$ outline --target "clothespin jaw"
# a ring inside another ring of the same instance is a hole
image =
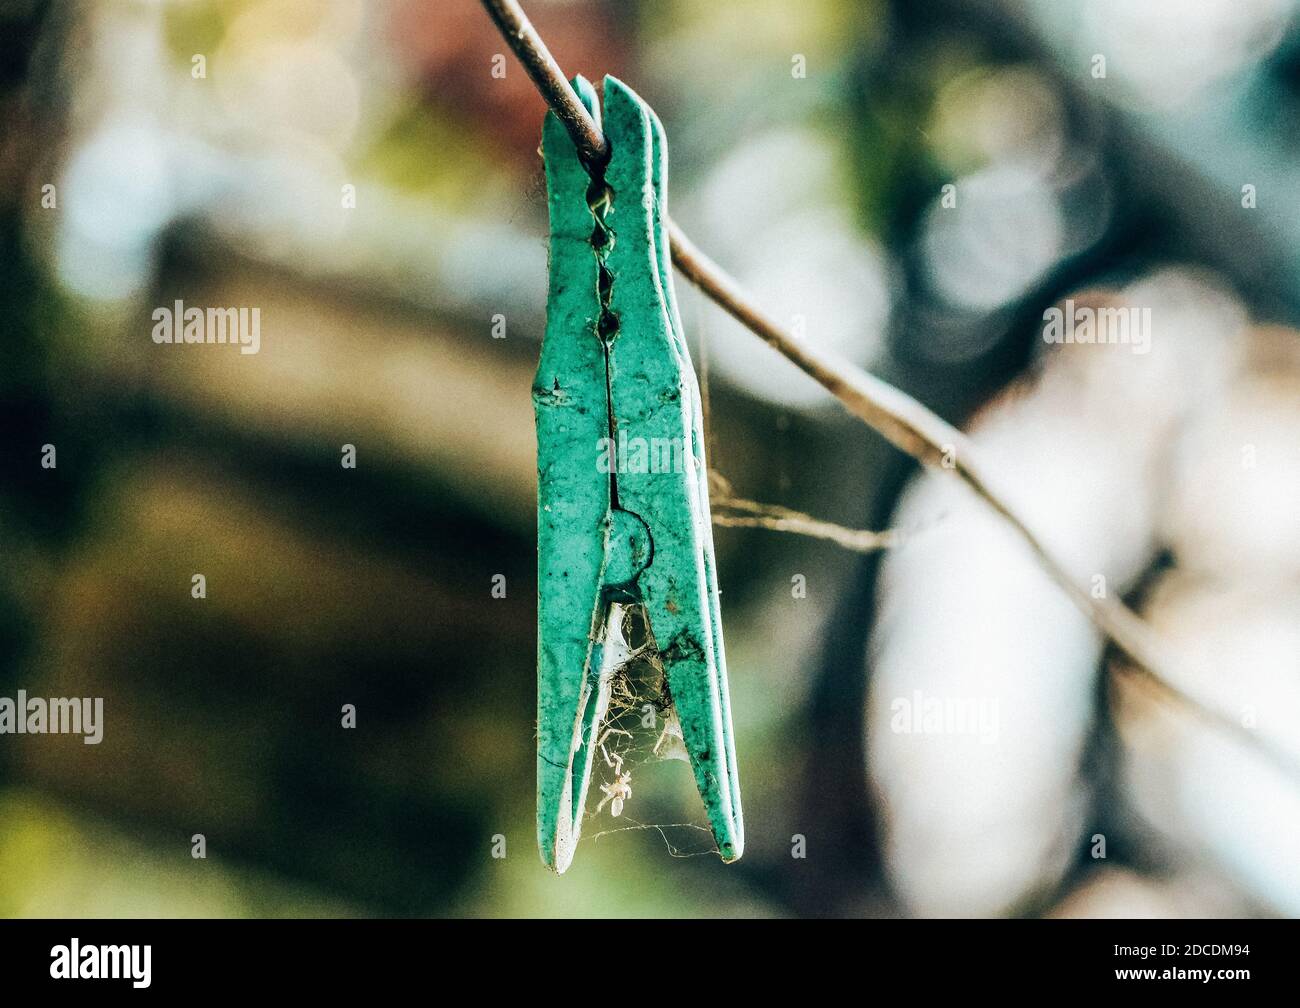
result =
[[[743,828],[720,621],[699,393],[673,295],[665,220],[666,144],[658,118],[634,92],[612,77],[605,78],[603,119],[611,159],[592,179],[559,120],[548,113],[543,135],[551,218],[551,261],[547,327],[534,393],[539,445],[539,845],[544,863],[561,873],[568,866],[579,836],[597,738],[609,701],[610,655],[605,652],[610,604],[639,603],[644,608],[718,849],[724,861],[736,860],[743,852]],[[596,452],[633,440],[648,451],[651,464],[600,471]],[[591,86],[579,77],[574,87],[599,123],[601,116]]]
[[[553,113],[548,113],[542,131],[550,222],[549,279],[546,329],[533,392],[538,444],[538,838],[542,861],[558,873],[568,869],[579,835],[588,786],[596,732],[603,714],[599,684],[592,671],[600,669],[599,648],[604,636],[605,603],[603,587],[610,515],[610,480],[597,472],[595,450],[609,431],[606,355],[595,326],[602,313],[593,235],[595,225],[586,194],[592,183],[568,134]],[[586,79],[576,78],[574,87],[599,125],[600,111],[594,90]]]

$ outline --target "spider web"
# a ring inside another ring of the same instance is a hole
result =
[[[673,760],[689,761],[665,672],[644,611],[641,605],[612,602],[605,630],[602,689],[608,691],[609,700],[598,730],[588,817],[609,816],[611,824],[627,822],[627,826],[612,825],[595,836],[650,829],[659,832],[672,856],[689,857],[716,851],[709,828],[693,823],[643,823],[629,817],[624,810],[635,800],[636,768],[660,761]],[[665,830],[697,830],[709,838],[709,849],[685,851],[670,841]]]

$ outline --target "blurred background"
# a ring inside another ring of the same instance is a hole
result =
[[[1142,688],[998,523],[960,489],[917,470],[789,365],[680,282],[684,319],[707,393],[710,464],[737,494],[857,528],[897,528],[904,543],[881,557],[768,530],[716,529],[749,849],[734,867],[711,856],[698,798],[682,763],[637,761],[624,818],[595,817],[567,876],[546,873],[534,849],[535,448],[529,392],[545,311],[546,213],[538,146],[543,103],[474,0],[0,0],[0,695],[104,697],[104,738],[0,735],[0,915],[50,915],[1053,915],[1300,915],[1300,775]],[[568,73],[621,76],[657,109],[670,137],[672,213],[688,233],[793,330],[888,378],[969,431],[998,485],[1090,589],[1122,597],[1150,619],[1177,660],[1179,687],[1300,763],[1300,133],[1300,20],[1292,0],[733,0],[532,0],[526,7]],[[175,302],[261,308],[261,352],[153,343],[153,310]],[[1077,305],[1150,309],[1150,347],[1044,343],[1045,310]]]

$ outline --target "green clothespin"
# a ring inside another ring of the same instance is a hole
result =
[[[538,435],[538,828],[541,859],[557,873],[568,869],[579,838],[600,730],[610,702],[610,679],[620,638],[614,623],[625,605],[642,604],[661,659],[686,748],[721,858],[729,863],[743,854],[743,827],[728,694],[708,495],[700,396],[674,299],[665,221],[666,141],[655,112],[619,80],[605,77],[603,119],[611,157],[602,171],[589,174],[562,123],[549,112],[542,132],[550,215],[550,279],[545,337],[533,391]],[[599,125],[602,117],[591,83],[577,77],[574,88]],[[619,465],[631,454],[638,464]]]

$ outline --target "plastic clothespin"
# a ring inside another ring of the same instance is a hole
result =
[[[575,89],[608,139],[608,165],[589,174],[562,123],[548,112],[542,134],[550,218],[549,286],[546,331],[533,392],[538,438],[538,830],[541,859],[558,874],[570,866],[581,830],[598,739],[610,700],[610,677],[623,641],[613,623],[625,605],[643,605],[718,850],[727,863],[743,854],[743,830],[716,579],[699,391],[674,300],[665,216],[666,140],[656,114],[629,87],[606,76],[603,115],[590,82],[575,78]],[[619,465],[628,443],[646,450],[651,464]]]

